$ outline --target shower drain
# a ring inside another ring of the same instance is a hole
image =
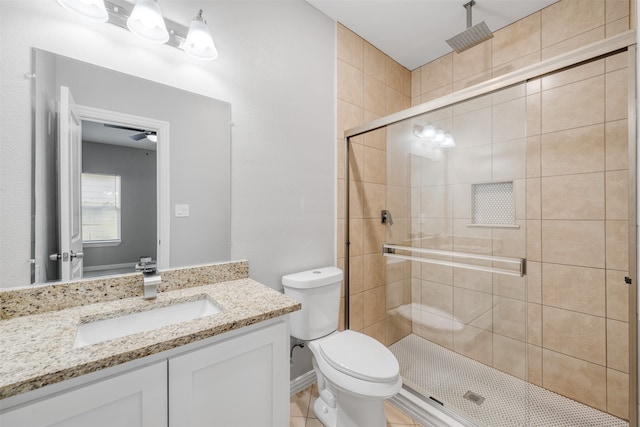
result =
[[[478,394],[471,391],[468,391],[462,396],[466,399],[478,405],[480,405],[485,401],[484,397]]]

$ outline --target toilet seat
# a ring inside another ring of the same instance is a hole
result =
[[[319,348],[322,356],[330,366],[343,373],[361,380],[379,383],[388,383],[396,380],[399,375],[399,365],[396,358],[388,349],[375,339],[363,334],[347,330],[340,333],[332,335],[320,341]]]
[[[314,366],[333,387],[355,396],[366,399],[386,399],[398,393],[402,386],[402,379],[399,373],[399,365],[389,350],[381,344],[382,349],[387,351],[395,361],[395,368],[384,374],[378,374],[378,378],[390,377],[388,379],[375,381],[354,377],[352,372],[360,370],[355,368],[347,369],[344,363],[341,369],[336,368],[335,359],[331,365],[328,358],[323,355],[328,351],[320,349],[324,342],[332,340],[338,336],[346,333],[345,341],[355,337],[351,334],[366,336],[358,332],[348,331],[336,332],[326,337],[310,341],[309,347],[314,357]],[[376,363],[374,358],[367,354],[365,350],[357,349],[353,343],[348,345],[349,351],[357,357],[364,358],[369,357],[372,364]],[[393,363],[386,361],[381,364],[387,367]],[[369,377],[377,375],[369,373]],[[344,373],[345,369],[351,373]],[[383,355],[382,360],[387,360]],[[359,340],[359,336],[354,339]],[[374,338],[366,337],[372,340]]]

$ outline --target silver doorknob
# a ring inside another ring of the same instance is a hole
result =
[[[61,258],[61,254],[55,253],[53,253],[49,255],[49,260],[54,261],[56,261],[60,259]]]
[[[73,260],[74,258],[81,259],[82,259],[84,255],[83,252],[75,252],[71,251],[70,254],[70,259]]]

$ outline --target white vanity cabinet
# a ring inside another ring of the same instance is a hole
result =
[[[169,359],[169,427],[200,427],[211,426],[240,427],[281,427],[289,424],[289,382],[288,327],[285,321],[272,326],[226,340],[214,345]]]
[[[286,315],[276,319],[216,336],[167,351],[145,359],[103,370],[104,376],[82,384],[73,383],[70,388],[59,390],[65,383],[54,384],[58,390],[54,393],[24,401],[0,412],[0,427],[202,427],[206,426],[243,427],[277,427],[289,425],[289,364],[288,347],[289,331]],[[118,374],[108,374],[112,369],[118,369]]]
[[[167,375],[166,360],[154,364],[71,389],[0,414],[0,426],[5,427],[115,427],[154,427],[167,425]]]

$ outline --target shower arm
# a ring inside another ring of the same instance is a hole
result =
[[[472,0],[462,6],[466,9],[466,11],[467,29],[471,27],[472,27],[472,7],[476,4],[475,1],[476,0]]]

